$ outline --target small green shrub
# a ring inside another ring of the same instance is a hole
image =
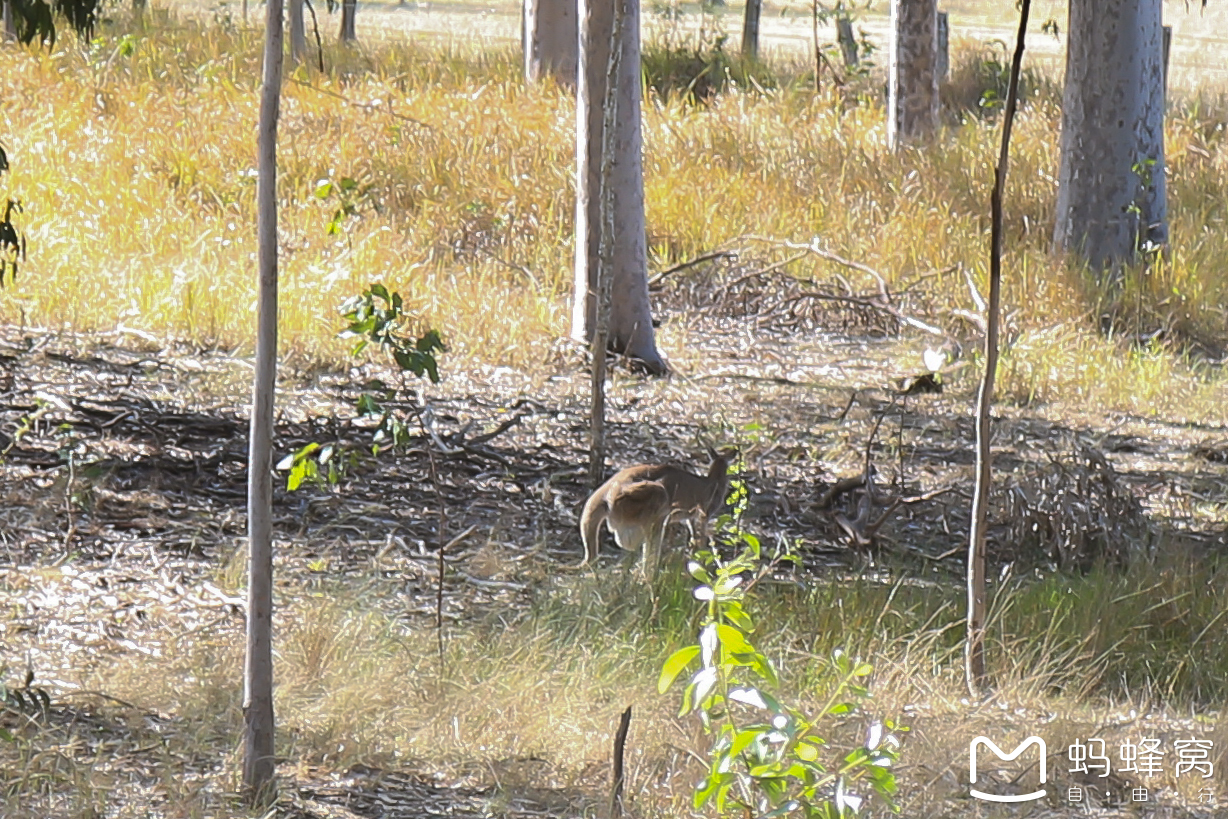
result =
[[[764,566],[758,539],[749,533],[735,531],[740,551],[728,561],[714,551],[701,550],[687,568],[699,584],[693,595],[707,606],[696,643],[675,651],[664,663],[657,687],[663,694],[686,668],[699,659],[699,666],[683,689],[681,716],[697,713],[711,739],[707,774],[696,786],[692,800],[696,808],[711,804],[721,816],[779,817],[792,814],[819,819],[841,819],[858,815],[865,799],[851,791],[859,781],[866,785],[897,812],[893,798],[897,788],[892,766],[899,760],[900,744],[891,722],[872,721],[864,742],[851,750],[837,749],[829,738],[842,720],[854,715],[869,696],[868,679],[874,668],[837,649],[821,675],[820,690],[827,692],[819,709],[807,713],[780,700],[781,683],[774,662],[755,644],[757,627],[746,604],[752,588],[782,560],[794,557],[784,552]]]
[[[971,50],[960,53],[952,63],[948,80],[941,85],[940,96],[943,109],[957,121],[961,121],[970,113],[985,118],[996,116],[1005,103],[1010,73],[1010,57],[1004,42],[995,41]],[[1045,94],[1060,102],[1060,87],[1034,67],[1023,67],[1020,76],[1018,96],[1021,105]]]

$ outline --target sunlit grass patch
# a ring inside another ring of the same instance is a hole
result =
[[[523,85],[514,49],[386,44],[327,48],[325,75],[305,66],[289,72],[283,103],[279,186],[282,257],[281,331],[284,347],[310,359],[337,361],[346,351],[335,341],[337,304],[377,280],[401,292],[424,325],[438,326],[458,357],[526,368],[539,365],[568,328],[574,209],[574,102],[557,87]],[[86,45],[66,36],[53,53],[12,48],[0,52],[0,99],[14,168],[3,189],[23,199],[31,256],[15,287],[0,298],[0,316],[13,323],[101,331],[121,325],[234,349],[250,344],[254,293],[254,171],[259,37],[250,29],[180,20],[157,12],[143,28],[115,24]],[[876,268],[893,287],[953,265],[968,272],[984,292],[988,247],[988,200],[998,136],[996,116],[966,116],[924,148],[888,152],[880,99],[786,82],[764,89],[736,81],[701,105],[676,94],[645,98],[645,203],[654,266],[666,266],[752,235],[809,241]],[[1201,390],[1179,357],[1188,343],[1216,358],[1228,328],[1224,282],[1216,261],[1224,255],[1225,162],[1222,97],[1208,92],[1174,100],[1168,133],[1173,250],[1161,263],[1127,274],[1116,292],[1087,287],[1084,273],[1050,254],[1059,115],[1056,93],[1044,85],[1019,113],[1008,180],[1004,307],[1035,357],[1062,358],[1073,344],[1134,365],[1096,340],[1103,314],[1142,337],[1162,330],[1173,394]],[[1116,404],[1132,400],[1092,381],[1093,367],[1008,368],[1002,385],[1009,396],[1053,396],[1058,381]],[[975,307],[962,274],[926,283],[934,320],[955,328],[948,311]],[[810,258],[788,268],[794,274],[825,279],[847,272]],[[982,65],[984,54],[956,55],[956,68]]]

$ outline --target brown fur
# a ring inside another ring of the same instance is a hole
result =
[[[599,532],[603,522],[613,534],[620,548],[629,552],[642,552],[645,573],[650,577],[655,575],[665,530],[672,517],[679,514],[700,516],[704,521],[719,510],[724,502],[728,487],[728,465],[735,453],[732,449],[717,453],[709,449],[712,463],[706,476],[699,476],[672,465],[638,465],[623,469],[592,493],[585,505],[579,522],[585,551],[582,566],[596,559],[599,549]]]

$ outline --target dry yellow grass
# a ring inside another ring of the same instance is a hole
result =
[[[286,86],[282,137],[283,351],[321,360],[340,358],[335,304],[376,279],[400,290],[424,322],[441,328],[460,357],[532,368],[566,330],[572,212],[572,102],[552,86],[526,88],[518,79],[514,52],[381,46],[329,53],[338,66],[326,78],[300,70]],[[23,197],[32,255],[16,287],[0,293],[0,318],[66,329],[140,328],[209,345],[246,347],[251,336],[254,254],[254,132],[259,41],[249,32],[156,18],[153,27],[127,35],[112,29],[87,47],[66,36],[54,54],[0,47],[0,115],[14,168],[0,192]],[[652,689],[659,659],[691,634],[688,607],[657,610],[645,599],[611,600],[608,581],[576,578],[553,581],[530,612],[467,623],[450,634],[444,678],[436,674],[433,631],[405,623],[377,602],[399,579],[308,587],[279,602],[279,714],[284,752],[302,765],[488,762],[545,753],[570,782],[590,786],[603,772],[613,715],[630,702],[637,710],[631,782],[648,815],[679,814],[696,769],[667,746],[699,748],[693,729],[672,719],[676,702]],[[995,127],[975,120],[948,131],[929,149],[887,153],[880,107],[784,90],[767,96],[731,93],[702,108],[671,99],[645,105],[648,228],[659,265],[683,259],[751,233],[803,240],[819,235],[836,252],[877,267],[893,282],[956,263],[983,277]],[[1078,696],[1104,683],[1107,650],[1142,687],[1120,698],[1144,711],[1154,693],[1192,704],[1223,701],[1228,662],[1217,643],[1194,669],[1190,639],[1216,624],[1224,608],[1222,576],[1162,565],[1131,574],[1093,573],[1077,596],[1056,579],[1001,600],[993,650],[1001,699],[978,711],[963,704],[957,657],[958,613],[932,589],[832,582],[809,591],[774,590],[765,598],[763,621],[799,702],[806,702],[809,667],[836,644],[875,660],[879,709],[923,726],[905,759],[955,759],[967,736],[1018,707],[1030,719],[1058,713],[1054,738],[1117,712]],[[1054,100],[1042,97],[1020,114],[1008,195],[1008,349],[1003,361],[1002,393],[1019,403],[1059,399],[1222,419],[1224,379],[1159,345],[1132,349],[1097,334],[1095,316],[1106,306],[1141,332],[1167,325],[1197,340],[1225,337],[1225,150],[1222,98],[1209,93],[1200,108],[1180,107],[1168,126],[1174,247],[1170,262],[1130,277],[1111,304],[1047,251],[1056,151]],[[157,674],[132,661],[78,669],[82,681],[180,720],[174,753],[232,753],[239,717],[237,625],[203,635],[155,618],[148,626],[162,640]],[[354,178],[362,191],[340,237],[325,232],[339,200],[315,197],[318,180]],[[164,791],[179,815],[201,815],[198,788],[232,789],[234,782],[180,781],[168,766]],[[99,802],[123,800],[87,770],[76,771],[83,817]],[[972,307],[962,277],[950,276],[936,286],[952,307]],[[907,780],[914,815],[942,815],[928,805],[927,776]],[[242,563],[219,571],[218,585],[237,594]],[[1164,584],[1146,600],[1131,592]],[[666,336],[685,343],[685,326]]]
[[[439,327],[460,356],[531,368],[567,330],[573,210],[573,102],[556,88],[523,86],[512,50],[397,45],[330,51],[328,76],[300,68],[286,84],[281,137],[282,349],[314,359],[340,358],[335,305],[374,280],[400,290],[425,323]],[[22,196],[32,255],[20,281],[0,299],[3,320],[84,331],[129,326],[210,345],[245,347],[251,337],[254,251],[254,126],[257,111],[258,37],[250,31],[157,16],[149,27],[126,34],[113,27],[88,46],[66,37],[52,54],[10,47],[0,51],[0,110],[14,167],[2,192]],[[750,233],[806,240],[817,235],[834,250],[876,267],[893,281],[957,263],[983,279],[996,127],[976,119],[949,129],[926,150],[886,151],[882,110],[876,103],[781,90],[767,95],[730,93],[699,109],[677,99],[649,101],[645,115],[646,196],[650,241],[660,265],[691,256]],[[1073,385],[1102,400],[1130,402],[1130,386],[1155,374],[1093,332],[1103,300],[1048,251],[1056,161],[1057,102],[1043,94],[1019,114],[1009,185],[1005,304],[1023,340],[1003,386],[1009,395],[1051,401]],[[1204,93],[1200,107],[1178,107],[1168,129],[1173,249],[1171,262],[1129,279],[1125,295],[1108,306],[1146,332],[1165,325],[1212,345],[1228,333],[1226,281],[1216,261],[1224,256],[1225,151],[1222,99]],[[318,181],[350,177],[359,184],[340,237],[325,231],[340,199],[315,197]],[[1184,398],[1205,388],[1176,359],[1168,359],[1169,389]],[[951,307],[972,307],[962,278],[951,275],[939,288]],[[1094,373],[1066,361],[1072,350],[1097,362]],[[1120,362],[1118,381],[1099,378],[1107,361]]]
[[[635,713],[628,753],[629,791],[645,816],[689,815],[689,790],[700,770],[689,754],[704,755],[706,746],[695,720],[677,720],[678,688],[661,697],[654,689],[661,662],[672,650],[695,639],[695,609],[688,578],[676,571],[655,603],[644,588],[625,587],[612,576],[555,576],[524,610],[493,609],[448,628],[442,674],[430,626],[408,624],[397,613],[403,594],[401,578],[320,579],[279,598],[277,703],[280,752],[302,775],[314,770],[344,771],[354,765],[423,769],[487,779],[514,761],[537,760],[526,781],[504,781],[512,793],[524,784],[601,791],[616,715],[630,704]],[[1100,570],[1085,577],[1004,586],[991,605],[993,697],[981,704],[968,703],[960,674],[962,622],[958,591],[916,583],[834,579],[805,590],[786,585],[763,588],[751,603],[763,645],[782,671],[785,699],[806,711],[823,701],[823,661],[837,645],[876,664],[872,702],[849,726],[824,725],[823,736],[854,743],[868,719],[897,717],[915,730],[906,741],[901,795],[906,815],[947,816],[951,798],[960,804],[959,770],[971,737],[1004,729],[1043,734],[1053,749],[1091,731],[1112,743],[1142,730],[1189,731],[1183,718],[1223,732],[1223,716],[1209,709],[1222,700],[1226,669],[1223,650],[1207,645],[1193,665],[1190,638],[1223,610],[1222,573],[1177,556],[1123,574]],[[157,676],[139,664],[101,663],[86,685],[177,719],[167,765],[182,765],[172,754],[226,753],[238,728],[238,620],[217,633],[184,634],[171,617],[143,638],[161,646]],[[199,807],[192,786],[169,779],[162,789],[176,805]],[[1190,806],[1197,802],[1189,780],[1164,779]],[[85,798],[104,803],[116,797],[101,786]],[[528,565],[530,575],[555,567]]]

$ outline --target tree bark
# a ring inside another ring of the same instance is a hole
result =
[[[859,62],[859,47],[853,31],[852,20],[845,14],[839,14],[835,19],[835,25],[837,33],[837,40],[841,49],[844,66],[849,68],[857,66]]]
[[[638,0],[629,0],[623,20],[622,51],[618,73],[618,117],[612,138],[614,158],[611,174],[614,223],[609,348],[637,360],[649,372],[662,375],[668,368],[655,346],[647,281],[647,252],[645,235],[640,103],[640,20]],[[577,113],[577,185],[576,256],[572,318],[572,338],[585,343],[591,342],[596,326],[599,247],[602,219],[600,184],[603,111],[610,38],[614,14],[613,0],[580,0],[582,25]]]
[[[760,20],[762,7],[762,0],[746,0],[744,16],[741,51],[743,56],[749,59],[757,59],[759,51]]]
[[[1057,250],[1080,254],[1095,272],[1113,275],[1145,244],[1161,245],[1167,241],[1164,145],[1163,140],[1164,106],[1161,0],[1070,0],[1067,57],[1063,103],[1054,245]]]
[[[298,63],[306,60],[307,46],[305,31],[304,0],[289,0],[288,7],[288,16],[287,23],[289,30],[291,56],[294,62]]]
[[[357,0],[342,0],[340,38],[341,42],[354,42],[357,40],[356,31],[356,18]]]
[[[523,47],[525,76],[528,81],[536,82],[551,75],[559,85],[571,89],[576,88],[579,59],[579,29],[577,0],[523,0]]]
[[[949,72],[949,60],[950,56],[949,45],[949,16],[947,12],[938,11],[936,20],[937,30],[937,67],[938,81],[940,85],[947,79]]]
[[[889,45],[887,133],[889,146],[894,150],[904,145],[923,141],[936,132],[938,125],[937,22],[936,0],[892,0]]]
[[[244,739],[243,784],[252,805],[264,805],[271,802],[275,789],[273,678],[271,642],[272,592],[272,437],[277,345],[277,288],[278,266],[276,184],[277,178],[276,149],[283,56],[282,0],[268,0],[258,143],[258,289],[256,357],[250,425],[248,472],[248,511],[249,557],[246,655],[244,681]]]
[[[15,42],[17,39],[17,34],[14,10],[12,4],[12,0],[2,0],[3,34],[3,42]]]

